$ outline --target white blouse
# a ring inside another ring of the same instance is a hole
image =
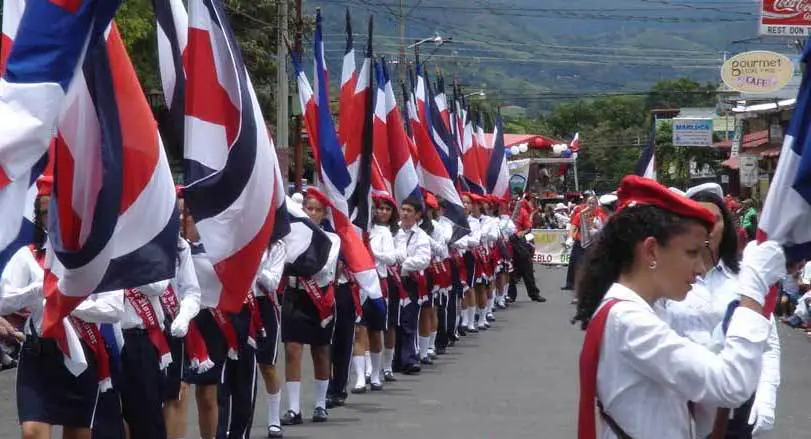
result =
[[[395,238],[395,243],[399,256],[402,260],[401,265],[401,273],[405,275],[412,272],[421,272],[429,266],[431,259],[431,250],[429,238],[425,231],[416,226],[409,229],[400,228]]]
[[[397,251],[395,246],[394,237],[388,227],[375,223],[369,232],[370,247],[375,258],[377,272],[380,278],[387,278],[388,274],[387,268],[397,262]]]
[[[762,356],[771,327],[769,321],[761,315],[747,308],[736,309],[730,322],[722,350],[717,354],[703,346],[679,335],[657,316],[649,304],[633,291],[622,285],[615,283],[608,291],[604,300],[615,298],[622,299],[611,310],[607,318],[600,354],[597,377],[597,394],[606,412],[629,435],[634,438],[681,439],[693,437],[692,424],[687,405],[688,401],[718,406],[739,406],[751,396],[757,386],[762,362]],[[601,439],[612,439],[616,437],[603,421],[600,435]]]
[[[738,292],[737,276],[722,264],[714,268],[703,277],[698,279],[684,300],[680,302],[665,300],[658,302],[654,307],[658,315],[664,320],[679,334],[717,353],[725,346],[722,325],[729,304],[739,298]],[[780,382],[780,342],[774,318],[770,319],[771,327],[767,340],[768,348],[763,353],[763,363],[755,403],[765,405],[773,412],[776,405],[777,390]],[[695,411],[696,431],[699,437],[705,437],[711,433],[718,406],[696,404]]]

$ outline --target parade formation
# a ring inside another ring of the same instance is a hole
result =
[[[811,209],[809,140],[811,85],[804,75],[775,174],[760,214],[749,199],[740,204],[714,182],[676,188],[657,183],[653,142],[643,151],[636,168],[602,196],[590,191],[541,197],[527,182],[515,185],[507,157],[523,150],[507,144],[501,113],[492,115],[492,133],[486,138],[481,110],[470,107],[456,81],[447,94],[441,74],[432,79],[418,52],[400,87],[385,60],[372,52],[373,21],[369,19],[368,46],[359,68],[356,62],[350,11],[346,11],[346,48],[340,75],[328,72],[322,11],[315,13],[311,77],[303,70],[305,55],[289,46],[305,133],[314,164],[314,184],[291,191],[240,46],[221,0],[153,0],[163,101],[182,144],[182,172],[173,172],[157,123],[114,19],[121,0],[4,0],[0,59],[0,351],[3,368],[17,368],[15,398],[22,438],[49,439],[56,425],[70,439],[249,438],[254,425],[266,426],[266,438],[283,438],[304,423],[330,423],[332,414],[362,393],[383,399],[394,382],[437,368],[436,360],[496,324],[518,298],[519,284],[532,302],[547,302],[535,280],[536,233],[556,229],[569,266],[563,290],[570,290],[574,327],[585,330],[579,365],[578,438],[762,438],[774,429],[781,374],[779,323],[807,329],[811,265],[807,265]],[[580,150],[579,134],[559,151],[562,182]],[[339,84],[338,116],[333,116],[330,83]],[[257,398],[265,398],[267,413],[256,413]],[[312,407],[302,403],[304,390],[315,396]],[[545,167],[538,183],[545,188],[550,176]]]

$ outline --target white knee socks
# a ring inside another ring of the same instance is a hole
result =
[[[272,394],[267,394],[268,414],[268,426],[280,426],[280,411],[281,395],[281,391],[276,392],[278,393]]]
[[[296,413],[301,413],[300,404],[300,398],[301,382],[289,381],[285,383],[286,391],[288,399],[288,406],[290,410]]]
[[[353,370],[355,374],[356,380],[354,388],[358,388],[365,387],[365,364],[366,360],[365,355],[357,355],[352,357]]]

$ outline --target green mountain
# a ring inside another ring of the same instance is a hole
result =
[[[751,0],[579,0],[435,0],[305,0],[305,13],[311,14],[320,6],[324,17],[327,59],[332,71],[339,72],[344,48],[344,14],[347,7],[352,15],[355,46],[361,53],[366,43],[366,20],[371,13],[375,18],[374,51],[395,60],[400,48],[398,17],[404,12],[406,42],[410,43],[437,35],[453,40],[440,46],[430,42],[420,45],[423,59],[430,54],[430,69],[441,69],[447,77],[456,77],[469,93],[484,88],[488,97],[503,104],[523,106],[534,112],[546,110],[563,100],[600,95],[644,93],[658,80],[685,77],[702,82],[717,82],[724,54],[760,48],[789,53],[796,51],[784,40],[747,41],[757,37],[758,2]]]

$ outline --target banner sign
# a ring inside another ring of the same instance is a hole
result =
[[[565,246],[565,244],[568,234],[567,230],[557,229],[533,229],[532,233],[534,237],[535,247],[535,251],[533,259],[535,263],[547,265],[569,265],[570,249]]]
[[[769,51],[750,51],[738,54],[726,60],[722,67],[721,74],[723,82],[731,89],[743,93],[770,93],[781,89],[790,81],[794,74],[794,66],[792,60],[784,55]]]
[[[759,35],[790,37],[805,37],[811,35],[811,0],[762,0],[761,5],[761,9],[759,31]]]
[[[673,146],[698,147],[708,147],[712,146],[713,140],[713,123],[712,119],[704,118],[699,119],[689,118],[675,118],[673,121]]]

